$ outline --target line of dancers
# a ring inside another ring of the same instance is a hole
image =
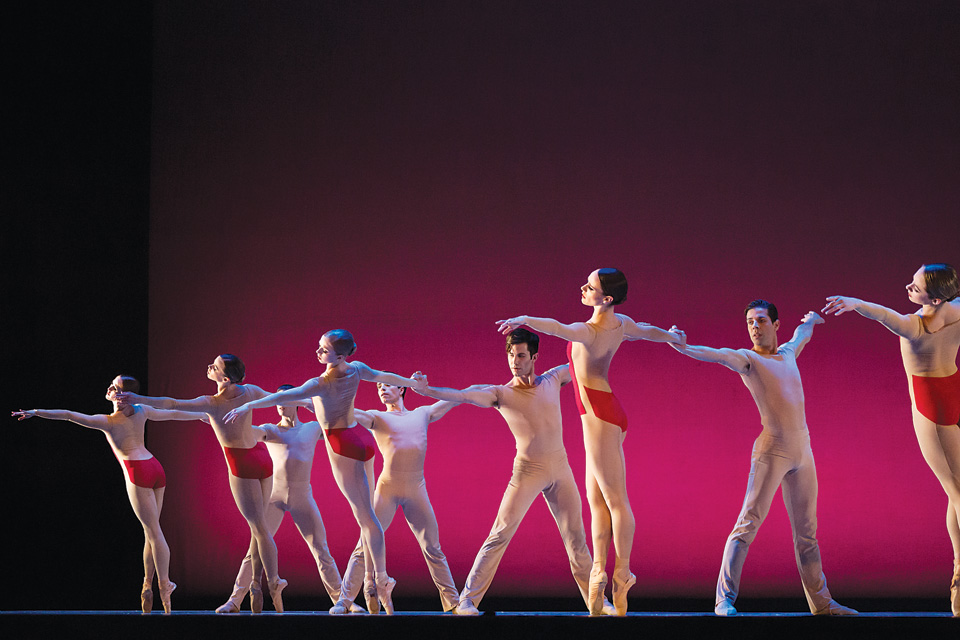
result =
[[[136,379],[117,375],[106,391],[114,412],[95,416],[60,410],[20,410],[12,416],[68,420],[103,432],[123,469],[130,503],[144,530],[142,611],[152,611],[155,575],[164,612],[171,612],[170,552],[159,523],[166,481],[161,465],[144,446],[145,420],[203,420],[211,425],[224,451],[232,496],[251,530],[251,541],[230,596],[217,613],[237,613],[248,593],[252,612],[263,610],[262,574],[276,612],[284,611],[274,534],[288,511],[315,559],[335,615],[364,612],[355,601],[362,589],[367,612],[392,614],[395,580],[387,574],[384,532],[400,507],[422,550],[445,612],[475,616],[509,543],[536,496],[542,493],[559,529],[574,578],[590,615],[625,616],[635,576],[629,568],[636,524],[627,493],[623,444],[629,420],[607,379],[611,360],[624,340],[663,342],[693,359],[721,364],[739,374],[759,409],[762,430],[754,445],[744,505],[724,548],[715,601],[716,615],[733,616],[746,554],[780,486],[793,531],[796,559],[809,609],[815,615],[856,615],[831,597],[823,572],[816,535],[817,478],[805,414],[805,400],[796,360],[824,318],[810,310],[786,343],[777,341],[780,322],[775,304],[760,299],[749,303],[744,312],[752,348],[718,349],[688,344],[685,332],[674,326],[668,331],[614,312],[627,295],[627,279],[618,269],[597,269],[581,288],[581,302],[592,310],[589,321],[569,324],[523,315],[496,322],[506,339],[506,356],[513,378],[503,385],[474,385],[461,390],[432,386],[421,371],[408,378],[348,360],[357,349],[353,336],[340,328],[323,334],[316,355],[325,372],[297,387],[285,385],[272,394],[246,382],[243,361],[229,353],[216,357],[206,374],[218,392],[188,400],[140,395]],[[829,296],[821,313],[839,315],[852,311],[879,322],[899,337],[911,401],[914,427],[923,456],[948,496],[947,527],[955,555],[949,602],[954,616],[960,616],[960,381],[956,363],[960,340],[960,287],[955,269],[945,264],[922,265],[906,288],[909,300],[921,308],[907,315],[851,297]],[[461,402],[499,410],[517,443],[513,472],[489,534],[459,593],[440,545],[437,520],[427,494],[424,473],[428,426]],[[342,577],[327,547],[325,528],[309,484],[314,453],[322,438],[333,474],[360,527],[360,538]],[[582,424],[587,465],[586,493],[591,514],[592,556],[587,546],[580,495],[563,446],[559,392],[571,383]],[[534,331],[566,340],[568,363],[537,375],[539,336]],[[359,411],[353,406],[360,381],[375,381],[384,410]],[[276,406],[278,423],[253,426],[251,410]],[[403,398],[409,388],[438,402],[408,411]],[[384,459],[383,471],[374,486],[373,457],[378,447]],[[296,413],[299,406],[311,407],[317,420],[303,424]],[[610,544],[614,550],[613,575],[607,573]]]

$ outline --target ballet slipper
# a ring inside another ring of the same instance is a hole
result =
[[[215,610],[215,613],[239,613],[240,609],[240,605],[248,590],[248,588],[240,586],[239,584],[235,583],[232,593],[226,602]]]
[[[331,615],[346,615],[349,611],[347,603],[343,600],[338,600],[333,607],[330,608],[328,612]]]
[[[628,608],[628,601],[627,597],[629,589],[636,583],[636,576],[627,569],[615,572],[613,580],[612,593],[613,602],[617,616],[625,616]]]
[[[284,609],[282,599],[282,590],[289,584],[286,580],[278,577],[278,579],[273,583],[268,582],[268,588],[276,613],[283,613]]]
[[[465,598],[460,600],[457,606],[452,609],[452,614],[463,616],[479,616],[480,612],[471,599]]]
[[[143,584],[141,594],[141,600],[142,612],[147,614],[152,612],[153,598],[152,583],[145,581]]]
[[[165,583],[160,582],[159,587],[160,596],[164,611],[165,614],[170,614],[172,610],[171,601],[171,595],[177,586],[173,581],[168,581]]]
[[[394,615],[394,608],[392,600],[392,593],[396,584],[396,580],[388,576],[377,579],[376,586],[377,598],[382,604],[387,615]]]
[[[250,586],[250,604],[251,612],[255,614],[261,613],[263,608],[263,596],[261,587],[258,581],[253,581]]]
[[[616,610],[612,603],[604,596],[601,611],[602,615],[609,616],[617,616]]]
[[[953,617],[960,617],[960,562],[955,564],[954,574],[950,586],[950,592],[951,610]]]
[[[598,616],[603,614],[603,606],[604,594],[608,579],[606,572],[596,565],[591,572],[590,576],[588,594],[588,609],[591,616]]]
[[[364,597],[367,607],[368,614],[377,615],[380,613],[380,602],[378,598],[377,589],[375,584],[365,579],[364,584]]]

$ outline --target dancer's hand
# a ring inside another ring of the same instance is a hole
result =
[[[500,320],[495,323],[498,325],[498,331],[503,334],[506,335],[525,324],[526,316],[519,316],[505,320]]]
[[[823,323],[826,321],[821,316],[814,311],[808,311],[804,316],[801,321],[801,323],[808,324],[814,324],[814,325]]]
[[[119,402],[130,405],[135,404],[142,404],[142,396],[133,392],[121,391],[117,391],[115,394],[115,399]]]
[[[242,405],[234,409],[227,413],[224,417],[224,423],[233,423],[243,418],[250,410],[246,405]]]
[[[677,335],[679,339],[679,343],[671,343],[672,345],[682,349],[686,346],[687,338],[685,332],[681,330],[674,324],[669,330],[670,333]]]
[[[831,296],[826,298],[828,304],[820,311],[828,315],[832,314],[837,316],[849,311],[855,311],[862,301],[856,298],[840,296]]]
[[[417,371],[410,377],[414,382],[413,388],[415,392],[422,395],[424,391],[429,385],[428,380],[426,375],[419,371]]]
[[[37,416],[37,410],[20,410],[18,411],[13,411],[11,414],[12,417],[17,417],[17,419],[21,421],[29,418]]]

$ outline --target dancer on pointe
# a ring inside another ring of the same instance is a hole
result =
[[[537,495],[542,493],[559,528],[575,580],[585,602],[589,605],[590,573],[592,562],[586,543],[580,495],[568,462],[563,442],[559,393],[561,386],[571,381],[568,365],[558,366],[537,377],[534,363],[538,356],[539,336],[521,327],[511,332],[506,340],[507,360],[514,377],[506,385],[478,385],[462,390],[429,387],[425,375],[415,374],[414,391],[437,399],[497,408],[515,437],[517,451],[511,479],[502,499],[494,525],[476,558],[454,612],[461,615],[479,615],[477,608],[489,587],[506,548]],[[602,599],[598,613],[614,614],[613,606]]]
[[[207,378],[217,384],[217,393],[188,400],[165,397],[150,397],[124,391],[118,396],[127,402],[143,404],[165,409],[201,412],[206,414],[222,448],[229,468],[228,480],[236,505],[250,527],[256,548],[252,558],[254,576],[266,571],[269,591],[276,611],[283,612],[281,591],[288,583],[278,576],[277,548],[265,519],[264,511],[272,492],[272,462],[264,444],[259,442],[249,419],[228,423],[224,418],[230,410],[250,400],[267,396],[264,390],[252,384],[242,384],[245,377],[245,366],[239,357],[229,354],[221,354],[207,368]],[[262,592],[259,585],[251,583],[251,603],[262,602]]]
[[[387,410],[355,411],[356,422],[372,432],[383,458],[383,469],[377,481],[373,500],[375,513],[385,532],[389,528],[398,508],[402,508],[404,517],[419,543],[430,573],[439,591],[443,610],[448,613],[458,605],[459,597],[447,560],[440,546],[437,520],[426,490],[424,474],[428,425],[444,416],[456,403],[440,402],[407,410],[404,404],[405,388],[386,383],[377,383],[378,393]],[[352,604],[360,590],[365,556],[361,539],[357,544],[344,573],[342,602]]]
[[[901,353],[911,399],[913,424],[922,455],[948,496],[946,523],[954,554],[953,576],[950,587],[951,610],[955,617],[960,617],[960,427],[960,373],[957,368],[957,355],[960,348],[960,287],[956,270],[948,264],[936,263],[922,266],[914,275],[911,283],[906,286],[908,299],[922,307],[912,314],[902,315],[883,306],[846,296],[829,296],[823,312],[838,315],[850,311],[879,322],[900,338]]]
[[[354,413],[354,403],[359,381],[366,380],[404,386],[412,386],[413,380],[375,370],[358,361],[345,361],[357,350],[353,335],[345,330],[332,330],[324,334],[320,341],[317,356],[320,363],[326,366],[324,373],[298,387],[273,394],[239,406],[225,417],[226,421],[249,420],[249,410],[311,399],[319,422],[324,429],[325,441],[335,480],[348,501],[360,527],[365,550],[365,580],[364,593],[369,613],[379,613],[381,603],[388,615],[394,611],[391,595],[397,581],[387,575],[383,530],[374,512],[372,496],[373,460],[375,449],[372,436],[365,428],[358,428]],[[330,612],[341,613],[349,610],[348,604],[338,602]]]
[[[300,422],[296,406],[278,405],[277,410],[281,420],[276,424],[253,426],[258,439],[264,441],[273,463],[274,475],[272,494],[265,510],[265,519],[271,535],[275,536],[286,513],[290,513],[295,525],[309,548],[317,565],[322,583],[334,605],[341,597],[341,576],[327,545],[326,533],[322,518],[312,492],[310,481],[316,446],[322,435],[322,429],[318,421]],[[260,576],[253,577],[253,556],[255,552],[255,540],[251,539],[251,549],[242,562],[232,593],[227,602],[216,609],[216,613],[237,613],[251,583],[260,585]],[[262,603],[255,603],[251,597],[251,609],[262,608]],[[292,389],[293,385],[281,385],[276,391]],[[358,612],[363,610],[356,606]]]
[[[36,409],[15,411],[11,414],[21,420],[36,416],[47,419],[70,421],[85,427],[102,431],[125,472],[125,480],[129,501],[144,530],[145,541],[143,550],[144,580],[141,593],[142,613],[151,613],[153,604],[153,580],[156,572],[164,613],[171,613],[171,595],[176,586],[168,577],[170,552],[159,523],[166,483],[164,471],[161,465],[144,446],[144,428],[146,419],[158,421],[173,420],[206,420],[203,414],[180,411],[162,411],[148,406],[132,404],[117,397],[120,391],[139,391],[139,383],[135,378],[120,375],[116,377],[107,388],[106,399],[113,404],[114,412],[109,415],[91,415],[65,410]]]
[[[591,318],[585,323],[562,324],[552,319],[520,316],[498,322],[501,332],[507,334],[522,325],[569,341],[567,352],[575,391],[575,398],[581,417],[587,462],[586,487],[591,513],[594,563],[590,578],[589,607],[592,616],[601,613],[604,593],[608,579],[605,571],[611,538],[616,554],[612,590],[613,602],[617,615],[626,615],[628,604],[627,596],[636,579],[629,566],[635,528],[635,519],[627,496],[623,444],[627,428],[627,417],[618,399],[613,395],[608,379],[608,371],[613,357],[623,340],[646,340],[658,342],[673,342],[679,340],[675,335],[646,323],[637,323],[627,316],[615,313],[614,308],[626,300],[627,279],[618,269],[600,269],[592,272],[581,289],[581,303],[594,309]]]
[[[670,330],[681,339],[671,347],[697,360],[719,363],[738,373],[753,397],[760,412],[763,429],[754,446],[745,500],[736,525],[726,542],[716,593],[715,614],[722,616],[736,615],[734,604],[738,595],[742,569],[749,547],[768,512],[778,487],[782,487],[782,493],[793,531],[796,558],[809,608],[814,615],[857,615],[856,611],[841,605],[832,599],[822,570],[820,553],[816,535],[816,508],[818,484],[805,414],[803,389],[796,359],[812,335],[814,326],[825,321],[812,310],[806,314],[789,342],[778,346],[777,333],[780,323],[776,306],[762,299],[749,302],[745,310],[748,331],[753,344],[751,349],[719,349],[687,345],[685,333],[674,326]]]

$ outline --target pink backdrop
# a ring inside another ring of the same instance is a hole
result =
[[[219,352],[238,353],[247,365],[248,381],[270,389],[320,374],[314,351],[324,330],[346,327],[358,338],[357,358],[376,368],[427,372],[433,384],[456,387],[510,379],[495,320],[519,313],[585,321],[577,289],[593,268],[616,265],[630,277],[630,298],[618,311],[665,328],[676,322],[699,345],[749,347],[741,308],[756,296],[778,303],[786,342],[800,318],[832,293],[855,295],[910,312],[903,288],[922,261],[958,261],[957,51],[936,16],[853,7],[771,8],[767,3],[602,5],[590,3],[368,4],[293,2],[220,12],[211,5],[158,2],[156,15],[150,269],[150,393],[186,397],[214,392],[204,368]],[[844,316],[819,327],[799,361],[820,482],[819,535],[828,583],[836,596],[941,595],[948,579],[951,551],[944,525],[945,496],[922,460],[912,431],[907,393],[895,336],[861,317]],[[615,358],[611,381],[632,422],[625,444],[629,492],[638,523],[633,558],[637,596],[711,596],[723,547],[743,499],[752,441],[760,430],[757,410],[738,376],[719,366],[694,362],[659,344],[630,343]],[[250,534],[230,497],[222,454],[205,424],[151,425],[147,444],[167,468],[169,484],[162,522],[173,552],[171,573],[187,592],[227,594]],[[426,478],[453,573],[460,587],[495,516],[512,464],[513,440],[497,412],[463,406],[432,426]],[[505,556],[490,594],[577,595],[556,528],[541,500],[531,510]],[[778,497],[747,561],[741,596],[801,595],[786,515]],[[359,532],[319,450],[312,483],[341,570]],[[414,540],[399,515],[387,535],[389,571],[407,594],[436,594]],[[320,593],[318,572],[289,520],[276,537],[290,593]],[[572,467],[582,481],[583,447],[572,393],[563,392],[565,439]],[[564,362],[564,342],[544,337],[539,370]],[[373,384],[363,384],[356,407],[380,407]],[[264,410],[254,420],[272,421],[276,413]]]

